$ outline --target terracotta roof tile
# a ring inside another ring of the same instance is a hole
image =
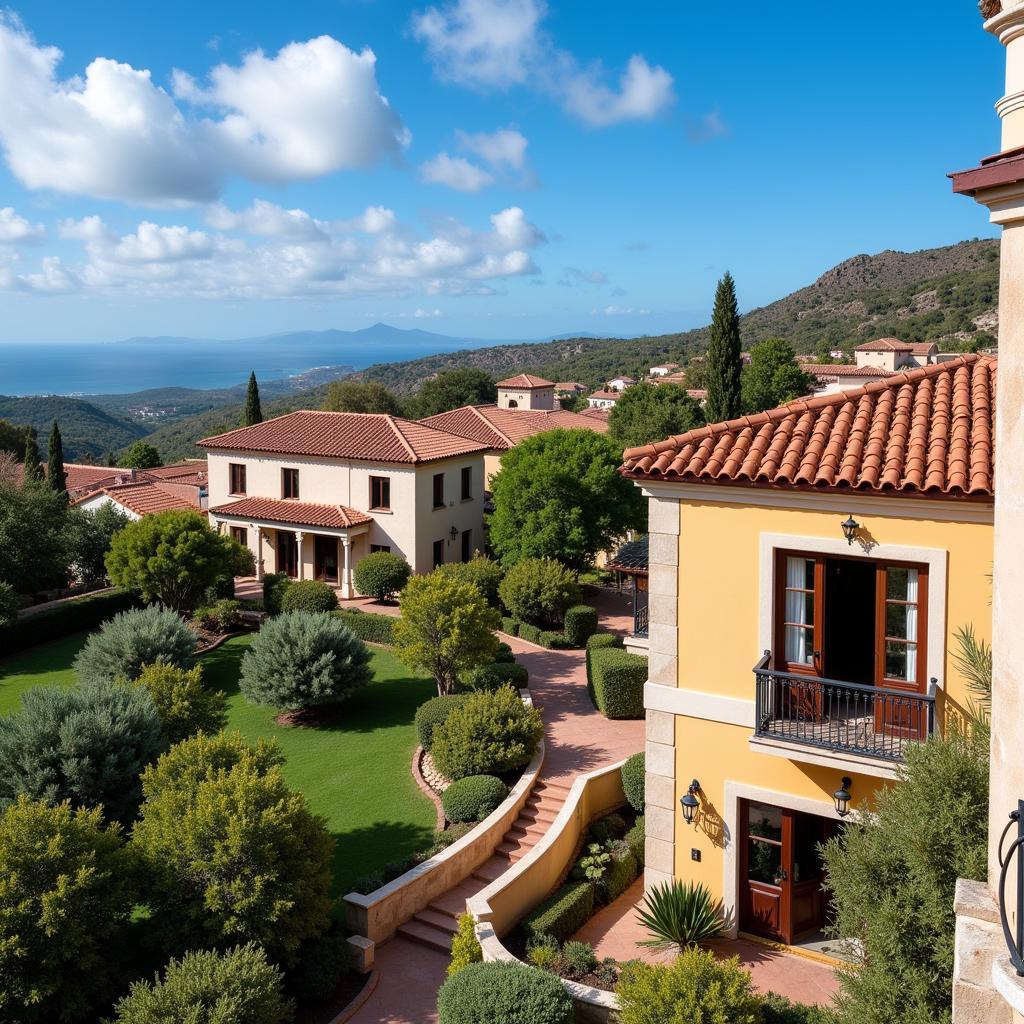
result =
[[[880,367],[870,366],[859,366],[848,364],[821,364],[805,363],[800,365],[800,369],[807,373],[819,378],[862,377],[866,378],[870,377],[881,378],[898,371],[890,371]]]
[[[165,484],[154,481],[141,481],[132,483],[119,484],[101,487],[76,499],[73,504],[80,504],[102,494],[140,516],[173,510],[188,509],[199,511],[201,509],[198,488],[179,484]]]
[[[499,388],[506,388],[529,389],[555,387],[554,383],[536,375],[524,373],[498,382],[496,386]]]
[[[374,521],[371,516],[345,506],[253,497],[247,497],[242,499],[209,509],[211,514],[222,516],[254,520],[262,520],[299,525],[345,529],[349,527]]]
[[[485,446],[422,423],[382,414],[309,411],[299,411],[248,427],[244,427],[198,441],[199,445],[209,448],[231,449],[348,459],[358,461],[414,464],[432,461],[483,450]]]
[[[597,390],[588,397],[592,398],[610,400],[617,400],[622,397],[622,392],[615,391]]]
[[[843,489],[929,496],[992,499],[994,481],[994,424],[997,362],[989,357],[966,355],[950,361],[893,374],[848,391],[798,400],[774,410],[704,427],[660,442],[625,451],[622,472],[629,477],[684,482]]]
[[[909,352],[914,350],[912,345],[899,339],[888,337],[884,337],[856,346],[854,351],[867,352]]]
[[[604,433],[607,429],[606,423],[578,413],[560,409],[548,410],[503,409],[493,405],[463,406],[419,421],[435,428],[480,442],[493,449],[506,450],[528,437],[553,429],[588,429]]]

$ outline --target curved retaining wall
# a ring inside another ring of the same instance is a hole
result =
[[[345,896],[347,926],[352,931],[378,944],[394,936],[398,928],[440,896],[459,884],[479,866],[493,856],[496,848],[519,816],[536,782],[543,764],[545,750],[543,739],[532,760],[505,800],[489,817],[452,845],[370,894],[351,893]],[[519,691],[524,703],[533,706],[529,690]]]
[[[482,948],[484,960],[518,962],[502,943],[501,938],[535,907],[547,897],[560,881],[590,823],[596,818],[621,806],[625,801],[621,778],[621,762],[577,777],[563,806],[548,831],[530,852],[481,892],[468,900],[468,908],[476,920],[476,932]],[[575,1002],[577,1024],[603,1024],[616,1019],[618,1003],[614,994],[563,979],[563,984]]]

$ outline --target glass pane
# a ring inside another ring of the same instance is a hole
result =
[[[749,805],[749,835],[778,840],[782,839],[782,810],[775,806],[752,802]]]
[[[909,639],[907,631],[909,606],[900,604],[886,603],[886,617],[885,632],[887,636]]]
[[[792,664],[812,665],[813,661],[813,629],[796,626],[785,626],[785,635],[786,661]]]
[[[748,843],[748,876],[749,880],[775,885],[781,859],[781,847],[749,838]]]
[[[814,618],[814,594],[797,591],[786,591],[785,621],[791,623],[802,623],[812,626]]]
[[[918,571],[914,569],[897,567],[889,567],[886,571],[887,582],[886,584],[888,599],[917,602]]]
[[[793,883],[816,880],[822,876],[822,864],[817,849],[821,830],[816,819],[810,816],[799,814],[794,821]]]
[[[814,586],[814,577],[815,561],[811,559],[789,556],[786,565],[786,587],[813,590]]]
[[[917,645],[912,643],[903,644],[897,641],[887,641],[885,653],[885,674],[887,678],[911,682],[916,682],[916,671]]]

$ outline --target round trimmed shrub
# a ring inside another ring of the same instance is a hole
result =
[[[411,574],[411,567],[403,558],[391,552],[379,551],[367,555],[356,564],[353,571],[353,582],[359,593],[377,600],[386,600],[392,598],[404,588]]]
[[[196,665],[188,670],[174,665],[158,664],[144,666],[139,676],[132,685],[144,688],[152,697],[163,724],[164,733],[169,744],[173,744],[196,732],[216,733],[225,726],[227,718],[226,699],[224,692],[205,689],[202,678],[202,666]]]
[[[314,612],[331,612],[339,607],[336,592],[326,583],[319,580],[303,580],[295,582],[285,590],[281,602],[281,612],[297,611]]]
[[[520,964],[490,962],[470,964],[445,981],[438,993],[438,1024],[571,1024],[574,1012],[572,1000],[557,977],[550,973]]]
[[[621,771],[624,794],[631,807],[638,812],[643,813],[645,801],[645,754],[641,752],[630,756],[623,765]]]
[[[108,681],[70,688],[36,687],[22,694],[21,711],[0,718],[0,802],[22,795],[52,803],[67,800],[75,807],[101,807],[106,818],[127,824],[135,818],[141,795],[139,776],[148,763],[155,760],[167,746],[159,711],[148,691]]]
[[[579,601],[580,589],[573,573],[556,560],[549,558],[528,558],[519,562],[508,571],[499,588],[501,602],[516,619],[539,626],[551,625],[557,626],[562,623],[566,609]]]
[[[266,622],[242,658],[239,687],[249,701],[288,710],[298,710],[337,703],[343,700],[355,689],[367,684],[373,676],[368,648],[337,617],[325,612],[286,611]]]
[[[194,950],[168,963],[163,976],[150,983],[139,981],[134,983],[128,995],[119,1001],[115,1008],[115,1024],[160,1024],[179,1021],[191,1024],[282,1024],[293,1019],[293,1007],[283,994],[283,976],[276,966],[268,962],[265,952],[253,942],[221,953],[211,950]]]
[[[452,694],[429,699],[417,709],[414,719],[420,746],[425,750],[431,750],[433,741],[433,735],[435,728],[445,722],[451,713],[468,699],[469,694]]]
[[[565,639],[569,646],[575,648],[584,647],[590,636],[597,632],[598,624],[598,614],[596,608],[588,605],[578,604],[570,607],[565,611],[563,631]]]
[[[499,563],[478,553],[469,562],[449,563],[442,567],[442,571],[446,574],[473,585],[480,591],[489,605],[496,606],[498,602],[498,592],[504,573]]]
[[[0,626],[7,626],[15,622],[20,606],[18,597],[12,586],[6,582],[0,580]]]
[[[473,670],[464,677],[462,681],[465,686],[473,690],[497,690],[503,686],[510,685],[518,689],[522,689],[528,686],[529,673],[525,666],[514,662],[496,662]]]
[[[480,691],[469,695],[466,701],[449,715],[446,721],[434,729],[432,750],[435,766],[447,779],[456,780],[474,775],[502,774],[523,768],[531,759],[543,735],[543,725],[538,709],[523,704],[516,690],[508,685],[494,692]]]
[[[143,608],[124,611],[103,624],[96,633],[91,634],[74,660],[74,670],[79,681],[85,684],[111,682],[118,679],[132,681],[138,677],[144,665],[160,663],[188,667],[192,664],[197,637],[176,612],[154,605]]]
[[[280,614],[284,595],[294,582],[283,572],[265,574],[263,581],[263,602],[264,610],[270,615]]]
[[[452,822],[482,821],[501,804],[508,794],[508,787],[498,778],[489,775],[468,776],[454,782],[442,793],[441,800],[442,806],[447,819]]]
[[[497,652],[493,660],[498,663],[508,663],[515,662],[515,656],[510,645],[504,642],[499,642]]]

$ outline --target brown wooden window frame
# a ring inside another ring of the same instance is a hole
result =
[[[462,467],[460,476],[461,482],[461,500],[465,501],[472,500],[473,495],[472,492],[472,467]]]
[[[379,553],[377,552],[391,553],[392,549],[392,546],[387,544],[370,544],[370,553]]]
[[[299,472],[298,468],[290,467],[285,467],[281,469],[282,477],[282,498],[286,500],[299,500]]]
[[[472,537],[472,529],[464,529],[461,535],[461,559],[463,563],[468,562],[473,558]]]
[[[229,463],[229,493],[233,495],[243,495],[247,494],[246,464],[242,463]]]
[[[433,474],[432,484],[433,492],[432,497],[433,505],[433,509],[445,508],[444,487],[444,482],[445,474],[442,472]]]
[[[247,537],[248,531],[246,527],[232,526],[230,528],[230,534],[233,539],[244,546],[248,547],[248,541]]]
[[[370,511],[391,511],[390,477],[371,475],[369,479],[370,483]]]
[[[437,568],[445,564],[445,540],[441,539],[433,542],[432,549],[432,558],[433,568]]]

